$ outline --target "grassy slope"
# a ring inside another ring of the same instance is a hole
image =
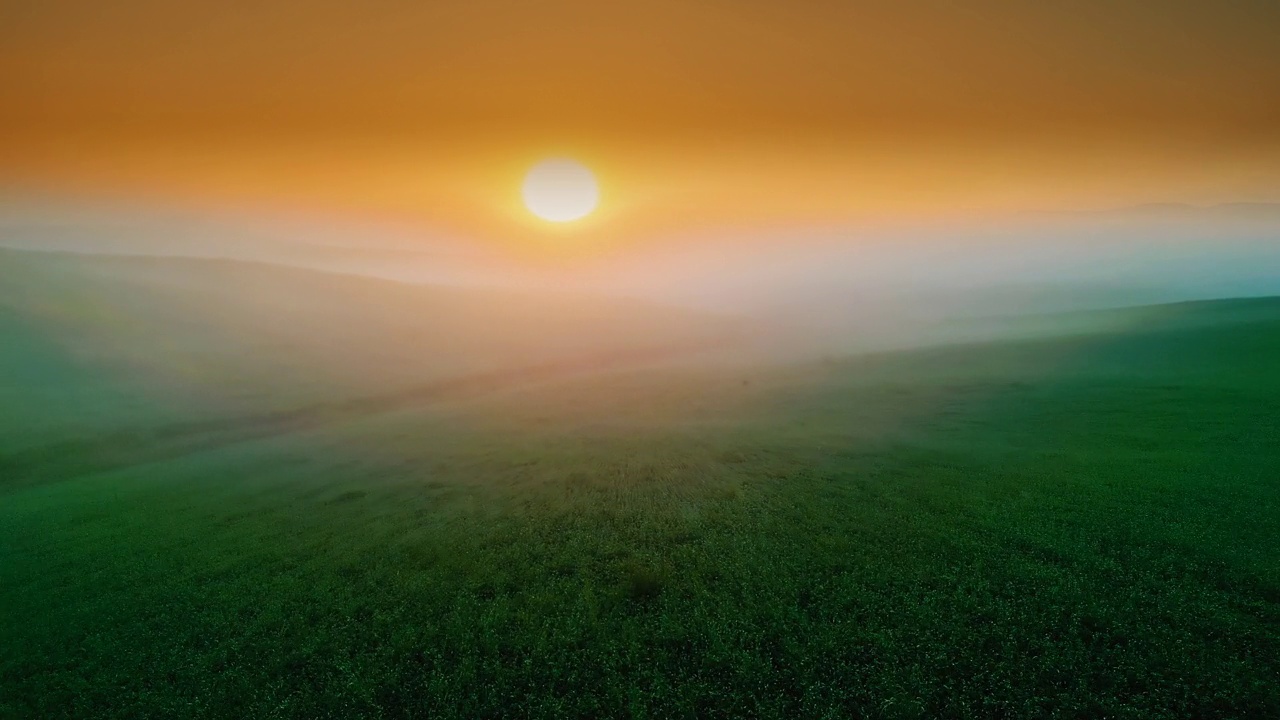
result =
[[[1280,301],[1262,300],[1171,307],[1140,313],[1100,334],[891,354],[748,374],[708,370],[623,372],[552,382],[317,426],[164,460],[12,489],[0,496],[0,606],[13,621],[0,626],[0,716],[453,717],[499,716],[774,717],[1271,717],[1280,715],[1280,485],[1279,407]]]
[[[8,411],[0,421],[0,450],[37,447],[114,432],[149,433],[198,422],[290,411],[349,399],[410,394],[450,379],[503,372],[570,360],[582,361],[718,343],[737,331],[725,321],[639,303],[552,294],[420,286],[228,260],[95,256],[0,250],[0,335],[6,352],[0,355],[0,400]]]

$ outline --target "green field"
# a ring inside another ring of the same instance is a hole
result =
[[[199,306],[222,309],[200,325],[176,301],[204,287],[188,276],[176,290],[121,272],[86,274],[90,260],[5,258],[0,317],[0,718],[698,717],[895,718],[1280,718],[1280,299],[1228,300],[1095,313],[1054,335],[772,364],[710,360],[567,363],[626,343],[577,348],[582,325],[567,325],[544,373],[493,366],[471,383],[449,381],[491,347],[451,343],[450,364],[404,368],[423,346],[341,355],[362,340],[321,331],[334,308],[312,304],[266,321],[219,294]],[[645,331],[663,348],[719,321],[682,319],[677,333],[665,319]],[[379,318],[388,305],[358,281],[329,279]],[[409,311],[387,333],[439,333]],[[662,317],[655,309],[627,307],[616,312]],[[341,326],[372,333],[358,317]]]

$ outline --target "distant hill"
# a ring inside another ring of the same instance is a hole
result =
[[[0,359],[0,393],[8,416],[19,426],[4,433],[6,442],[21,442],[23,434],[91,432],[100,427],[180,417],[188,419],[293,407],[304,404],[405,392],[442,380],[577,362],[586,366],[692,352],[734,341],[743,328],[729,320],[632,301],[551,293],[416,285],[240,261],[162,257],[123,257],[0,250],[0,338],[5,351]]]

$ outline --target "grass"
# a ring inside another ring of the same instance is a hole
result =
[[[791,367],[617,371],[536,382],[482,395],[355,414],[156,453],[146,439],[132,439],[105,462],[21,454],[23,481],[0,485],[0,717],[379,717],[1280,718],[1280,581],[1280,303],[1261,301],[1183,307],[1094,334],[886,354]]]

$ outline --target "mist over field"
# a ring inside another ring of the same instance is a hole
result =
[[[1106,212],[1027,216],[935,227],[861,227],[751,231],[709,230],[657,242],[582,250],[574,257],[543,261],[408,226],[299,216],[232,216],[105,205],[75,207],[48,201],[9,204],[0,220],[0,247],[68,253],[235,260],[460,290],[477,297],[486,292],[548,296],[553,303],[631,300],[736,322],[739,328],[751,327],[760,343],[809,353],[908,346],[980,338],[1005,329],[1028,332],[1035,323],[1012,321],[1019,316],[1229,297],[1263,296],[1280,292],[1280,205],[1144,206]],[[289,288],[301,303],[308,291],[303,282]],[[163,265],[154,265],[154,279],[163,281]],[[258,292],[271,293],[270,283],[258,283]],[[495,339],[508,330],[495,325]],[[447,306],[432,314],[449,316]]]

